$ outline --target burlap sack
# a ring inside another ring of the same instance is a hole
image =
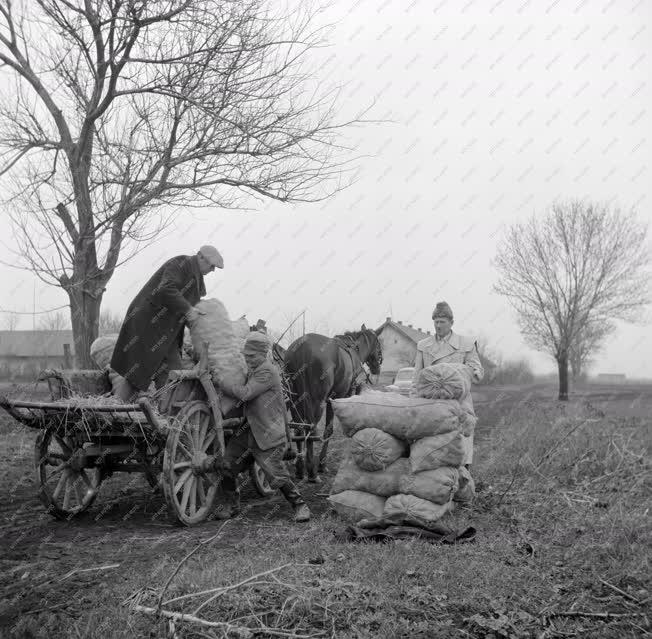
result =
[[[437,504],[446,504],[452,499],[458,487],[458,469],[450,467],[444,467],[433,470],[430,470],[413,474],[408,474],[402,475],[399,479],[399,492],[403,494],[407,494],[424,499]]]
[[[402,494],[398,494],[388,498],[385,503],[383,513],[383,517],[392,523],[417,526],[427,528],[432,525],[450,510],[452,501],[445,504],[436,504],[412,495]]]
[[[120,392],[125,381],[117,372],[110,368],[110,364],[114,348],[118,338],[118,334],[108,334],[97,338],[91,345],[90,350],[90,354],[91,358],[100,369],[108,369],[108,377],[111,384],[113,394],[116,395]]]
[[[232,382],[238,384],[244,384],[246,373],[246,366],[240,345],[234,331],[233,325],[223,304],[218,299],[203,299],[194,307],[203,313],[190,328],[190,332],[195,356],[201,354],[204,341],[209,343],[208,359],[210,369]]]
[[[471,371],[469,367],[463,364],[455,363],[439,363],[422,369],[417,373],[413,388],[414,396],[432,399],[460,399],[468,395],[471,389]]]
[[[337,494],[331,495],[328,500],[337,513],[343,518],[348,521],[355,524],[362,519],[371,518],[376,519],[382,516],[386,498],[375,495],[355,490],[348,490]]]
[[[350,490],[361,491],[385,497],[401,492],[399,486],[400,478],[409,472],[409,462],[407,458],[400,458],[383,470],[371,472],[360,469],[349,453],[343,458],[332,484],[331,493],[335,494]]]
[[[422,398],[406,397],[397,393],[374,391],[367,391],[362,394],[348,398],[331,400],[334,412],[341,424],[344,434],[350,437],[355,433],[365,428],[377,428],[402,440],[411,441],[424,437],[454,431],[460,427],[460,417],[464,414],[456,400],[430,400]]]
[[[475,496],[475,483],[469,471],[466,467],[462,466],[459,469],[459,477],[458,488],[454,495],[453,500],[457,502],[466,503],[472,502]]]
[[[353,435],[351,443],[351,453],[357,465],[362,469],[368,471],[380,471],[404,455],[408,451],[406,443],[378,429],[372,428],[359,430]]]
[[[91,358],[100,369],[104,369],[110,365],[111,360],[114,348],[118,338],[118,334],[110,334],[96,338],[90,347],[90,354]]]
[[[463,436],[458,430],[440,435],[422,438],[410,444],[410,465],[412,473],[435,469],[447,466],[457,468],[463,463],[464,453]]]

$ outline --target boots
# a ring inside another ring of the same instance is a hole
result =
[[[294,521],[298,523],[302,522],[306,522],[310,520],[311,514],[309,509],[299,492],[292,482],[288,482],[280,488],[281,492],[292,507],[294,512]]]
[[[240,494],[240,490],[230,491],[225,490],[225,502],[218,510],[216,514],[216,519],[221,520],[226,520],[237,516],[241,513]]]

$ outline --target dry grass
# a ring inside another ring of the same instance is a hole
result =
[[[343,525],[326,512],[305,527],[288,523],[289,510],[283,502],[270,503],[267,515],[230,522],[221,536],[191,557],[168,587],[164,600],[238,583],[258,573],[288,564],[292,566],[226,592],[198,612],[203,618],[249,628],[259,637],[275,636],[261,629],[272,628],[292,634],[332,637],[478,637],[551,639],[555,637],[639,637],[649,635],[650,574],[649,553],[652,542],[648,513],[651,505],[650,419],[609,419],[586,403],[561,405],[540,401],[520,404],[507,411],[489,437],[478,443],[474,473],[480,490],[474,512],[452,515],[458,526],[473,524],[479,532],[476,544],[445,548],[414,540],[384,545],[335,543],[332,532]],[[101,585],[77,619],[49,612],[22,617],[11,633],[18,637],[171,637],[169,622],[117,606],[126,597],[139,592],[141,605],[155,606],[162,587],[183,556],[197,544],[197,534],[192,538],[180,537],[178,549],[159,556],[154,549],[149,570]],[[246,632],[176,622],[176,637],[244,637]],[[192,613],[203,598],[193,597],[163,605],[167,608]],[[218,530],[206,525],[201,537],[208,538]]]

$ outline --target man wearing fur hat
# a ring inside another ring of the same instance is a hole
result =
[[[213,378],[224,393],[240,400],[244,405],[245,424],[231,437],[226,447],[222,480],[227,503],[218,513],[218,519],[227,519],[240,514],[240,495],[237,483],[238,474],[246,469],[255,460],[266,476],[272,488],[278,488],[293,508],[295,522],[307,522],[311,512],[291,479],[283,460],[287,445],[286,428],[286,411],[279,370],[267,356],[270,348],[270,341],[263,332],[253,331],[247,336],[243,349],[248,372],[245,384],[236,384],[223,377]]]
[[[423,368],[439,363],[463,363],[470,368],[473,381],[480,382],[484,374],[477,347],[477,342],[471,338],[465,337],[453,332],[452,327],[454,322],[452,310],[447,302],[438,302],[432,314],[432,318],[434,322],[435,334],[418,342],[415,363],[415,374]],[[468,468],[472,462],[473,448],[473,433],[465,441],[465,458],[463,464]],[[472,401],[470,407],[472,411]]]

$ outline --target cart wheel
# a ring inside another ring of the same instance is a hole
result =
[[[40,486],[39,497],[52,515],[58,518],[68,518],[84,511],[94,502],[102,479],[100,468],[86,469],[76,469],[73,464],[75,452],[80,449],[70,438],[56,434],[53,430],[47,429],[38,435],[35,446],[35,462]]]
[[[170,511],[181,524],[190,525],[198,523],[206,519],[211,512],[217,491],[218,476],[211,468],[207,468],[209,457],[220,454],[220,452],[211,412],[207,404],[201,400],[195,400],[185,405],[179,412],[172,423],[167,439],[163,463],[163,488]]]
[[[249,471],[251,479],[258,493],[263,497],[272,496],[276,491],[271,487],[265,474],[256,461],[251,466]]]

